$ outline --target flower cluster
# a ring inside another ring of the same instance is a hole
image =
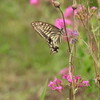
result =
[[[90,86],[89,85],[89,81],[88,80],[84,81],[80,76],[75,76],[71,77],[68,73],[68,75],[65,74],[63,77],[63,79],[65,79],[70,83],[70,87],[72,85],[72,81],[75,86],[75,88],[84,87]]]
[[[51,90],[55,90],[59,92],[63,89],[62,85],[62,81],[56,78],[55,77],[54,81],[50,81],[50,84],[49,82],[48,87],[51,87],[53,89]]]
[[[75,89],[83,87],[87,87],[90,86],[89,81],[88,80],[84,81],[80,76],[71,76],[73,75],[69,72],[69,68],[65,68],[58,73],[61,75],[62,75],[62,79],[66,79],[69,84],[70,87],[72,87],[72,81],[75,87]],[[63,90],[64,86],[63,82],[60,80],[56,78],[55,77],[54,81],[50,81],[48,85],[52,90],[57,90],[55,91],[61,92]]]
[[[72,24],[72,20],[73,14],[76,14],[77,13],[76,10],[72,10],[74,9],[70,6],[67,8],[66,9],[64,12],[65,22],[66,26],[70,26],[71,28]],[[79,34],[77,30],[75,28],[74,30],[72,29],[67,28],[66,31],[67,29],[68,36],[70,43],[74,43],[71,41],[75,40],[78,35]],[[59,28],[59,29],[64,28],[64,23],[62,18],[59,18],[55,20],[55,26]],[[64,32],[63,36],[63,40],[67,41],[66,40],[66,35]]]
[[[77,27],[78,21],[74,20],[74,25],[73,27],[73,23],[72,25],[73,21],[72,23],[73,15],[75,15],[75,17],[82,21],[84,23],[85,20],[86,22],[88,16],[88,18],[91,18],[97,9],[98,8],[94,6],[90,8],[90,12],[91,13],[87,14],[86,9],[83,5],[78,5],[76,9],[75,9],[71,6],[70,6],[67,8],[66,9],[64,12],[65,22],[66,26],[71,28],[69,29],[70,28],[66,28],[68,35],[68,36],[70,43],[75,43],[75,41],[77,38],[79,34],[78,29],[77,31]],[[59,28],[59,29],[64,28],[64,23],[62,18],[59,18],[55,20],[55,26]],[[67,41],[66,40],[66,35],[64,32],[63,36],[63,40]],[[74,27],[74,29],[72,28]]]

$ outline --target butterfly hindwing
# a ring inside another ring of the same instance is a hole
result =
[[[61,42],[61,38],[60,34],[52,36],[51,36],[49,40],[49,44],[48,42],[50,49],[51,53],[53,53],[58,52],[59,48],[59,43]]]
[[[42,37],[47,41],[50,48],[51,53],[55,53],[58,52],[59,46],[60,41],[61,43],[61,37],[62,31],[53,25],[43,22],[39,21],[36,21],[32,23],[32,25],[35,31],[38,32],[41,37]]]

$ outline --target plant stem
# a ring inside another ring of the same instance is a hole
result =
[[[94,58],[97,59],[96,55],[94,53],[92,45],[93,45],[93,37],[90,33],[89,26],[89,16],[88,18],[89,14],[89,0],[87,2],[87,29],[89,41],[89,46],[90,44],[89,49],[91,54],[93,58],[94,59]],[[94,65],[96,75],[96,79],[98,77],[99,73],[98,74],[98,69],[100,66],[99,67],[99,62],[96,60],[94,60]],[[99,92],[98,90],[98,100],[100,100],[100,80],[96,80],[99,81],[97,83],[99,87],[98,88]],[[93,32],[93,34],[94,34],[94,33]],[[95,41],[95,43],[96,43],[96,42]],[[100,76],[99,75],[99,77],[100,77]]]
[[[71,60],[71,65],[70,63],[72,70],[72,88],[73,100],[75,100],[75,92],[74,94],[75,87],[73,78],[74,72],[74,70],[72,69],[74,69],[72,65],[72,59]],[[74,9],[73,10],[73,15],[72,19],[73,25],[72,24],[73,31],[74,33],[75,27],[75,22]],[[72,46],[71,53],[70,57],[71,55],[71,59],[72,58],[72,54],[74,50],[74,46],[75,46],[73,42]],[[73,0],[73,5],[76,5],[76,0]]]
[[[72,81],[72,87],[70,93],[71,98],[70,96],[71,99],[68,100],[75,100],[75,96],[74,91],[74,89],[75,91],[74,86],[73,73],[72,58],[72,56],[74,48],[74,44],[73,43],[71,50],[69,58],[69,66],[70,64],[69,73],[70,74]]]
[[[70,44],[69,43],[68,34],[66,28],[65,18],[63,13],[60,7],[58,7],[59,11],[61,12],[64,24],[64,28],[65,32],[68,45],[69,51],[70,53],[71,51]]]

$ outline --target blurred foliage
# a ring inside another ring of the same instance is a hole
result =
[[[33,30],[31,24],[32,21],[39,20],[47,22],[53,24],[55,19],[60,17],[58,10],[53,7],[49,3],[45,1],[41,2],[41,3],[40,7],[36,7],[32,5],[29,4],[29,1],[21,0],[1,0],[0,3],[0,100],[39,100],[42,85],[44,84],[47,78],[49,79],[54,77],[59,71],[61,69],[67,66],[68,66],[68,52],[66,51],[67,47],[66,48],[67,43],[63,42],[60,46],[60,50],[58,54],[52,55],[49,54],[49,48],[46,42],[39,36]],[[93,61],[91,57],[85,44],[81,41],[77,41],[76,50],[77,48],[75,63],[76,70],[75,71],[77,74],[82,76],[86,79],[89,79],[91,82],[91,86],[87,89],[83,91],[82,96],[83,97],[79,96],[78,95],[79,100],[80,100],[80,97],[84,99],[81,99],[84,100],[89,94],[89,96],[87,100],[91,100],[89,97],[92,98],[96,98],[95,94],[91,97],[91,94],[94,94],[97,92],[96,88],[93,82],[95,77],[94,70],[93,65],[94,67]],[[48,95],[51,93],[49,92],[47,93],[47,99],[45,100],[52,100],[56,98],[54,98],[57,94],[52,93],[52,97]],[[62,5],[65,5],[61,8],[65,9],[71,2],[67,1],[67,2],[63,0]],[[84,32],[80,33],[84,38]],[[92,99],[95,100],[97,99]]]
[[[98,4],[99,0],[93,0],[91,1],[90,2],[90,7],[95,6],[95,7],[99,7],[99,2]]]

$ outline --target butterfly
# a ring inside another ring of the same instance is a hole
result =
[[[46,40],[50,48],[50,52],[51,54],[56,53],[57,53],[59,49],[59,45],[61,42],[61,38],[63,31],[63,30],[58,28],[55,26],[51,24],[46,23],[46,22],[39,21],[35,21],[31,23],[33,28],[40,36]]]

